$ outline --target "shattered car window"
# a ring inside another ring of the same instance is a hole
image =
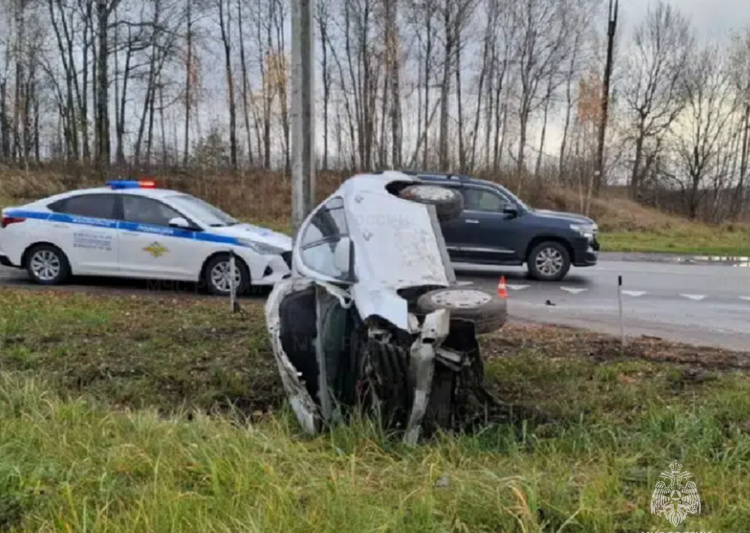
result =
[[[342,199],[334,198],[325,205],[312,219],[302,235],[302,250],[301,257],[306,266],[326,276],[343,280],[348,278],[349,272],[343,272],[335,266],[335,250],[338,243],[349,234]]]

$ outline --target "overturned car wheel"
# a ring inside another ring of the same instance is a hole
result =
[[[377,410],[385,426],[391,429],[404,428],[413,400],[413,385],[409,369],[409,354],[404,348],[390,343],[369,339],[364,347],[365,353],[363,360],[364,367],[361,372],[361,379],[360,402],[366,411]]]
[[[417,311],[426,314],[442,309],[449,310],[452,319],[464,320],[473,323],[477,334],[491,333],[501,328],[507,320],[507,303],[492,294],[482,291],[457,287],[434,290],[423,295],[417,300]]]
[[[461,214],[464,208],[463,198],[461,194],[453,190],[444,187],[433,185],[413,185],[405,188],[398,194],[400,198],[420,203],[434,206],[439,220],[444,221],[455,219]]]

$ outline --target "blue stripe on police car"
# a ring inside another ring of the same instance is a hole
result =
[[[126,222],[56,213],[48,213],[18,210],[8,210],[7,216],[32,219],[49,222],[59,222],[87,226],[126,230],[141,233],[156,234],[171,237],[188,239],[241,246],[245,246],[237,238],[209,233],[188,231],[180,229]]]

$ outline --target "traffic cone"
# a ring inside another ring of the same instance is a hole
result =
[[[507,290],[505,276],[501,276],[499,282],[497,290],[498,298],[503,299],[507,299],[508,297],[508,292]]]

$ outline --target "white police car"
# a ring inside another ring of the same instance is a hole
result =
[[[3,209],[0,224],[0,265],[27,269],[32,280],[45,286],[63,283],[71,274],[196,282],[204,282],[209,291],[215,294],[228,294],[231,288],[230,257],[233,250],[236,258],[235,280],[239,293],[254,285],[273,285],[290,272],[292,240],[289,236],[238,221],[215,207],[193,196],[172,190],[158,189],[153,181],[109,181],[106,187],[68,192],[18,207]]]

